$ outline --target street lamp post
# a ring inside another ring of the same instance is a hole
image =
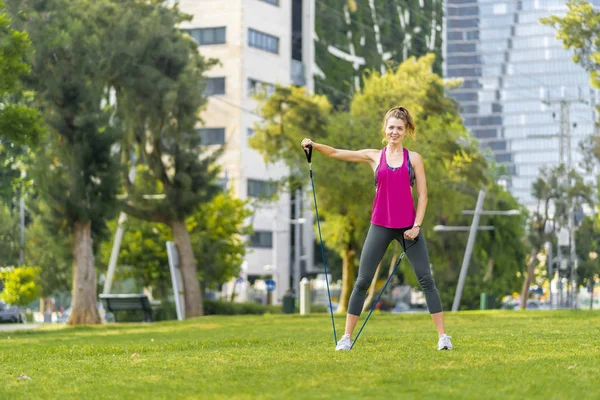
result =
[[[306,222],[306,218],[299,218],[295,219],[286,219],[282,222],[290,224],[294,226],[294,260],[292,264],[292,282],[287,288],[296,292],[299,287],[300,263],[304,257],[301,253],[300,244],[300,226]],[[276,288],[276,292],[279,293],[280,282],[279,281],[278,267],[279,263],[278,257],[278,250],[279,242],[278,233],[289,233],[290,231],[286,229],[278,230],[278,219],[277,214],[274,214],[272,222],[272,264],[271,268],[277,273]]]

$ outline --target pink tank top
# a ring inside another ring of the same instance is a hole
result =
[[[408,150],[405,148],[403,152],[403,164],[397,168],[392,168],[387,164],[386,153],[386,148],[382,149],[379,164],[375,172],[376,178],[376,192],[373,204],[371,223],[375,225],[391,228],[403,228],[412,227],[414,223],[416,215],[412,193],[408,164]]]

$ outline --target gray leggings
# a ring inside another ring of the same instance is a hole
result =
[[[405,247],[406,254],[412,265],[417,278],[425,295],[430,314],[442,312],[441,300],[433,278],[431,274],[427,247],[424,238],[420,232],[416,242],[403,238],[403,234],[409,228],[395,229],[378,226],[372,224],[368,232],[361,255],[358,277],[349,301],[348,313],[357,316],[361,314],[366,296],[374,276],[377,267],[384,255],[390,243],[395,239]]]

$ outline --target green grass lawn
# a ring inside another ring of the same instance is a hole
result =
[[[349,352],[335,352],[329,315],[294,316],[286,315],[207,317],[179,323],[125,324],[77,328],[52,326],[30,331],[0,333],[0,399],[70,398],[85,399],[145,399],[149,398],[226,399],[294,399],[358,399],[367,398],[390,399],[510,399],[600,399],[600,313],[584,311],[498,312],[447,313],[448,333],[453,337],[454,351],[436,351],[437,335],[428,315],[373,315],[354,349]],[[338,337],[342,334],[343,317],[337,317]],[[24,373],[32,379],[17,379]]]

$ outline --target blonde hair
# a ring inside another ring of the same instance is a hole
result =
[[[387,144],[387,139],[385,131],[387,123],[390,118],[396,118],[404,121],[407,134],[411,139],[416,140],[416,126],[410,113],[405,107],[401,106],[396,106],[389,110],[384,117],[382,129],[383,137],[382,143]]]

